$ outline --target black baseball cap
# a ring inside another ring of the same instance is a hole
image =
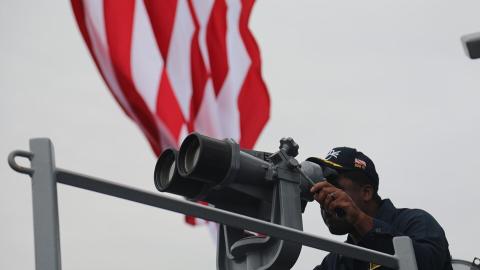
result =
[[[377,173],[373,161],[369,157],[353,148],[347,147],[336,147],[329,151],[324,159],[315,157],[311,157],[306,160],[324,166],[334,169],[341,173],[341,172],[352,171],[360,171],[364,172],[367,177],[371,180],[373,185],[375,189],[378,189],[379,182],[379,178]]]

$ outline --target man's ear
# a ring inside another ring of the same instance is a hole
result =
[[[362,200],[365,202],[371,201],[374,197],[374,189],[372,185],[367,184],[362,187],[361,192]]]

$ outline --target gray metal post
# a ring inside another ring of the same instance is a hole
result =
[[[32,155],[31,159],[32,179],[32,191],[33,213],[34,229],[36,270],[61,270],[61,264],[58,209],[55,166],[53,146],[50,140],[46,138],[36,138],[30,140],[30,148]]]
[[[405,270],[418,269],[417,267],[416,260],[412,243],[412,240],[408,237],[403,236],[399,237],[394,237],[393,242],[395,253],[395,257],[398,257],[399,270]]]

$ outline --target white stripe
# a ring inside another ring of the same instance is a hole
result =
[[[225,137],[232,138],[237,141],[240,139],[240,115],[238,109],[238,96],[251,63],[249,56],[239,32],[239,23],[241,8],[241,4],[240,0],[228,0],[227,3],[227,50],[229,69],[224,85],[223,85],[218,97],[218,105],[220,109],[220,120],[223,126],[224,133]]]
[[[210,234],[212,237],[213,243],[216,244],[218,243],[218,235],[219,227],[220,225],[216,223],[207,221],[208,231],[209,229]]]
[[[207,82],[201,104],[195,120],[195,130],[205,135],[217,138],[225,138],[225,137],[221,128],[220,115],[218,108],[216,97],[214,92],[212,80],[210,78]]]
[[[106,35],[104,16],[104,10],[103,1],[91,0],[84,0],[85,12],[85,20],[86,26],[92,45],[92,49],[96,59],[97,59],[100,67],[113,93],[129,114],[135,117],[130,106],[123,93],[116,78],[110,59],[109,50]]]
[[[186,124],[183,124],[180,130],[178,141],[178,145],[182,144],[181,143],[189,133],[188,134],[188,129]]]
[[[163,60],[160,54],[151,25],[143,0],[136,0],[133,27],[132,41],[131,58],[131,64],[132,78],[136,88],[153,114],[156,110],[157,97],[163,64]]]
[[[186,0],[179,0],[177,7],[175,21],[169,47],[169,51],[167,60],[167,67],[168,73],[172,87],[185,118],[189,120],[190,108],[190,102],[192,94],[191,61],[191,43],[194,31],[194,25]]]
[[[199,45],[202,56],[208,71],[211,70],[209,61],[209,57],[206,38],[207,25],[210,17],[214,2],[213,0],[194,0],[193,3],[194,9],[196,13],[196,16],[199,22],[199,28],[200,26],[199,35]]]

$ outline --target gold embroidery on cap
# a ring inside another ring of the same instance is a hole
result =
[[[325,159],[321,159],[322,161],[328,164],[332,165],[336,167],[342,168],[343,166],[333,162]]]

